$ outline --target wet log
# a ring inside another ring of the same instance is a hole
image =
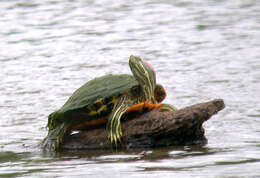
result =
[[[204,129],[202,124],[209,119],[212,115],[216,114],[225,107],[223,99],[216,99],[211,101],[197,104],[181,109],[175,112],[160,112],[157,110],[153,110],[147,113],[137,116],[134,118],[122,121],[123,138],[121,144],[117,145],[117,149],[122,148],[122,149],[141,148],[150,148],[174,145],[206,144],[207,140],[204,134]],[[82,149],[86,150],[95,149],[112,149],[112,145],[108,140],[105,128],[96,128],[96,129],[84,131],[66,137],[61,149],[72,150]]]

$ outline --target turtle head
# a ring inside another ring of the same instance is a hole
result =
[[[145,99],[150,102],[155,103],[156,101],[154,98],[154,92],[156,84],[156,77],[155,72],[151,65],[148,63],[144,61],[139,57],[131,55],[129,61],[129,65],[134,76],[140,85],[144,94]]]

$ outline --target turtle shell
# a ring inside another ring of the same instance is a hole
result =
[[[114,75],[110,74],[111,75],[106,75],[89,81],[75,91],[65,104],[60,108],[59,112],[65,112],[79,109],[91,104],[100,99],[104,99],[121,93],[131,89],[132,88],[139,85],[135,78],[133,76],[125,74],[118,75]]]
[[[48,127],[51,129],[56,128],[57,124],[71,119],[72,118],[77,119],[78,121],[82,120],[78,117],[82,116],[82,112],[89,113],[97,108],[92,106],[99,101],[100,106],[100,103],[104,105],[112,100],[117,98],[117,96],[131,90],[131,89],[139,86],[139,84],[133,76],[127,74],[115,75],[110,74],[101,77],[95,78],[89,81],[75,91],[72,95],[62,107],[58,110],[49,115]],[[107,114],[111,112],[112,108],[107,107],[107,110],[104,112]],[[96,115],[94,111],[94,113],[90,119],[101,117]]]

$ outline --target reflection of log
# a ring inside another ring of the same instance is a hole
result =
[[[190,106],[179,110],[174,113],[168,112],[159,112],[155,110],[136,117],[134,119],[123,121],[122,124],[123,138],[121,146],[124,148],[137,148],[154,147],[174,145],[200,144],[207,143],[207,140],[204,135],[204,131],[202,124],[212,116],[225,107],[223,100],[219,99]],[[104,149],[111,148],[111,144],[108,141],[105,128],[98,128],[93,130],[84,131],[71,135],[67,137],[63,146],[63,149]]]

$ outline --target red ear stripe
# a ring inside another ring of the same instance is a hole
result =
[[[143,61],[146,65],[146,66],[152,70],[154,75],[155,80],[156,78],[156,74],[154,69],[153,68],[148,62],[144,61]]]

